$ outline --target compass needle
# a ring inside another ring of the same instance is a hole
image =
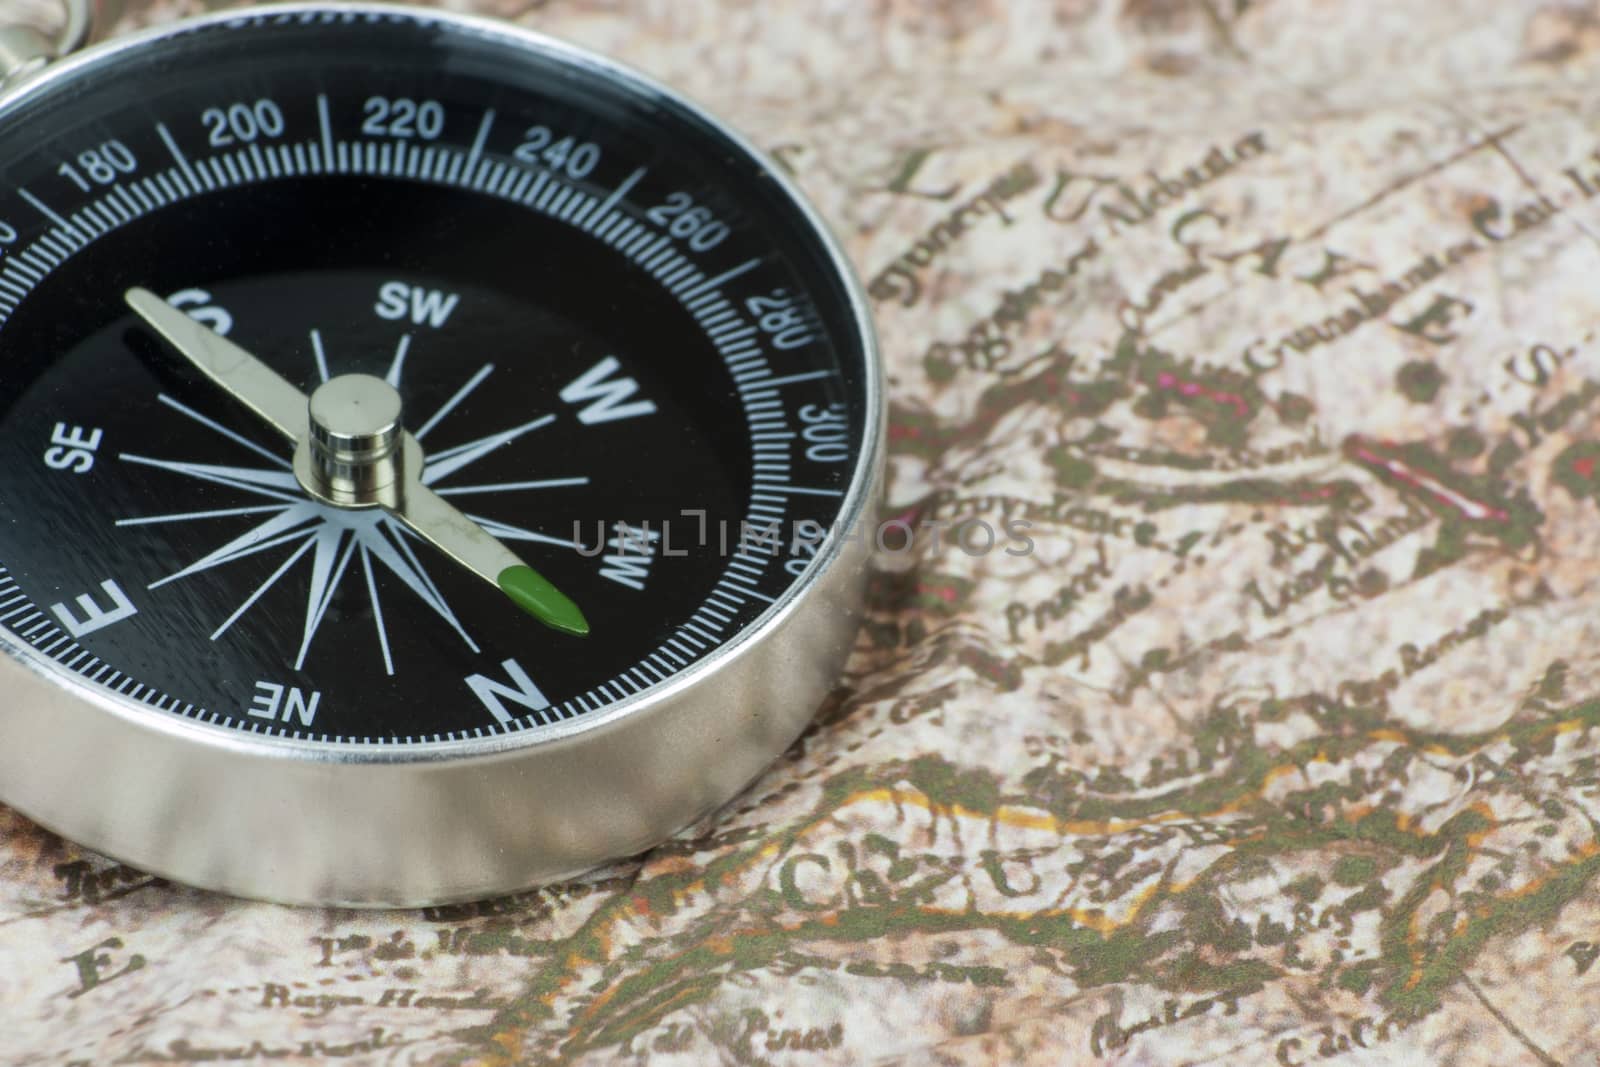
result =
[[[404,334],[383,382],[366,375],[342,375],[325,382],[309,398],[252,354],[223,338],[146,289],[135,287],[126,292],[126,303],[184,357],[228,393],[298,444],[302,458],[296,473],[304,487],[329,507],[382,507],[457,562],[504,593],[526,613],[560,632],[581,636],[590,632],[588,622],[576,604],[479,526],[422,484],[445,476],[555,419],[548,415],[440,454],[434,463],[415,464],[409,472],[399,463],[386,475],[381,465],[408,447],[418,457],[421,449],[400,427],[399,380],[412,338]],[[305,640],[295,663],[298,670],[323,611],[310,606]],[[397,481],[401,486],[391,494],[381,492]]]
[[[0,87],[0,502],[0,802],[153,875],[278,902],[386,906],[445,904],[520,891],[639,853],[728,801],[802,732],[843,671],[860,615],[884,453],[882,373],[862,291],[840,249],[779,167],[711,115],[620,65],[501,21],[357,0],[293,0],[211,14],[102,44]]]

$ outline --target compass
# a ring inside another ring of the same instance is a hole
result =
[[[854,635],[882,463],[881,373],[864,301],[842,254],[778,168],[701,109],[613,62],[493,21],[388,6],[301,4],[230,11],[96,46],[45,66],[17,61],[19,36],[0,41],[0,64],[19,72],[0,112],[0,798],[76,842],[184,883],[283,902],[394,906],[476,898],[556,880],[643,850],[729,800],[796,738],[837,678]]]

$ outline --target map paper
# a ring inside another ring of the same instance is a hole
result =
[[[83,850],[0,809],[0,1062],[20,1064],[1026,1064],[1589,1064],[1600,1059],[1600,181],[1600,7],[1556,0],[766,0],[549,1],[474,5],[628,62],[696,98],[773,153],[837,231],[871,295],[888,370],[892,433],[886,529],[850,668],[810,731],[743,796],[654,851],[571,883],[475,904],[398,912],[289,910],[170,885]],[[203,9],[176,2],[133,14],[124,29]]]

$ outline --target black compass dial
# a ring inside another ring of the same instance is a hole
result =
[[[792,593],[840,512],[861,450],[866,352],[849,295],[807,221],[758,164],[737,162],[718,128],[623,77],[493,34],[406,16],[265,14],[113,54],[10,109],[0,142],[0,623],[42,658],[150,709],[220,726],[325,742],[434,743],[571,721],[692,670]],[[383,378],[401,395],[403,424],[423,450],[421,482],[561,589],[588,618],[586,637],[552,631],[382,508],[345,508],[314,499],[292,467],[293,447],[129,310],[124,293],[142,287],[252,354],[305,394],[349,374]],[[90,97],[69,88],[87,78],[102,88]]]

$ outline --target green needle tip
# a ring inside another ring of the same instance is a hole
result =
[[[577,605],[553,586],[549,581],[530,567],[519,565],[509,567],[499,573],[497,582],[502,591],[521,609],[551,628],[577,636],[586,636],[590,631],[589,623]]]

